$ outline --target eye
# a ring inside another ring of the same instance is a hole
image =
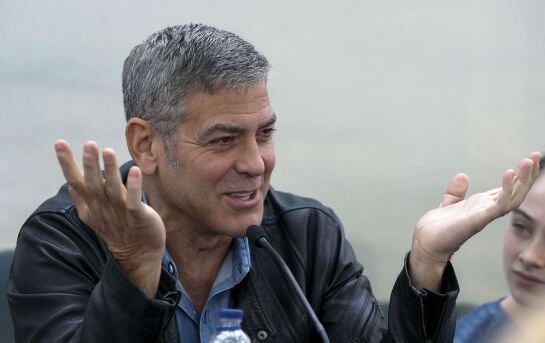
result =
[[[515,233],[520,236],[524,237],[528,237],[532,236],[532,229],[527,226],[523,224],[519,223],[513,223],[512,226]]]
[[[264,138],[262,139],[267,139],[271,138],[276,130],[275,128],[266,128],[260,131],[260,137]]]
[[[220,137],[212,140],[211,142],[210,140],[210,144],[218,147],[222,147],[222,148],[230,146],[234,141],[235,139],[235,137],[231,136],[223,136],[225,137]]]

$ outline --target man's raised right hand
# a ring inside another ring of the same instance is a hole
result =
[[[116,261],[128,275],[149,297],[154,298],[158,287],[161,270],[161,262],[165,247],[166,236],[164,223],[156,211],[141,201],[142,179],[141,170],[133,165],[128,174],[126,188],[122,182],[114,151],[108,148],[104,149],[102,153],[104,164],[104,174],[100,171],[98,146],[95,142],[89,141],[84,144],[83,159],[83,172],[74,158],[69,144],[63,140],[58,140],[55,144],[55,150],[65,178],[68,184],[70,194],[76,206],[80,219],[97,233],[106,243]]]

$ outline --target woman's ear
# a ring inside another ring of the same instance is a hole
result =
[[[131,118],[127,123],[125,131],[126,140],[130,155],[136,164],[142,171],[144,175],[151,175],[155,173],[159,164],[164,160],[164,146],[163,141],[159,135],[151,126],[148,122],[139,118]]]

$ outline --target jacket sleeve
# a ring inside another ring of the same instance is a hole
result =
[[[387,341],[400,342],[410,341],[415,342],[452,342],[454,336],[456,319],[455,312],[455,304],[459,289],[458,283],[452,266],[449,262],[443,274],[442,287],[441,293],[436,293],[425,289],[420,291],[414,287],[410,279],[409,260],[409,253],[405,256],[404,267],[397,279],[391,294],[389,306],[389,327]]]
[[[409,274],[407,254],[404,266],[395,283],[391,294],[388,317],[388,328],[384,327],[382,314],[373,293],[368,279],[362,274],[363,268],[357,261],[352,248],[345,238],[343,229],[339,220],[335,218],[336,229],[331,231],[337,234],[334,253],[331,257],[333,273],[325,295],[319,307],[319,316],[332,342],[452,342],[455,325],[454,305],[458,292],[458,286],[452,266],[449,264],[443,277],[443,287],[441,295],[426,290],[420,291],[412,286]],[[323,257],[325,247],[321,247],[319,252]]]
[[[9,280],[7,293],[17,342],[154,342],[158,340],[162,331],[172,316],[176,300],[167,297],[162,299],[149,299],[138,286],[134,284],[90,230],[74,225],[65,213],[47,213],[37,213],[27,220],[20,232]]]

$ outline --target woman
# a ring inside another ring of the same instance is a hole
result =
[[[545,294],[545,157],[540,160],[540,173],[531,189],[519,208],[513,211],[509,227],[505,236],[503,252],[504,269],[510,293],[507,297],[499,300],[481,305],[459,320],[456,327],[455,343],[472,342],[495,342],[509,328],[515,330],[525,327],[525,322],[528,314],[538,306],[542,306]]]

